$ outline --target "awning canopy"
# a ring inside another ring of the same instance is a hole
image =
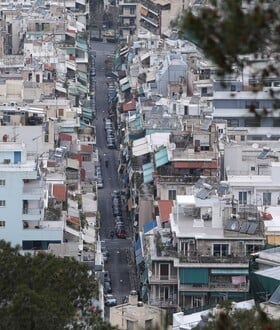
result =
[[[152,221],[148,223],[143,225],[143,230],[145,234],[157,227],[157,223],[156,220],[152,220]]]
[[[144,155],[148,153],[150,153],[150,146],[148,144],[146,137],[143,137],[143,138],[135,140],[133,142],[132,150],[133,156],[140,156]]]
[[[144,261],[142,245],[141,238],[139,237],[136,242],[135,245],[135,254],[136,264],[138,265],[143,261]]]
[[[209,161],[175,161],[173,164],[174,168],[190,168],[207,169],[217,169],[218,167],[218,161],[216,160],[213,160]]]
[[[165,147],[163,148],[159,151],[155,153],[155,161],[156,167],[159,167],[163,165],[168,163],[169,159],[168,161],[168,157],[167,148]]]
[[[208,268],[181,268],[180,271],[179,275],[180,279],[180,284],[208,284]]]
[[[128,77],[123,77],[125,78],[120,79],[119,83],[121,86],[126,84],[130,82],[129,81]]]
[[[144,183],[148,183],[153,181],[153,174],[154,170],[153,163],[147,163],[142,166],[143,169]]]
[[[123,92],[129,89],[130,87],[130,83],[129,82],[121,86],[121,91]]]
[[[220,268],[222,269],[211,269],[211,274],[214,275],[247,275],[249,274],[248,269],[229,269],[231,268],[224,269]]]

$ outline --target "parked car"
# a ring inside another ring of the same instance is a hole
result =
[[[115,197],[121,198],[121,192],[118,190],[114,190],[111,195],[112,195],[112,198]]]
[[[112,207],[117,207],[121,208],[122,204],[121,206],[121,200],[116,198],[115,197],[112,201]]]
[[[115,224],[118,222],[124,222],[124,220],[122,216],[117,216],[115,217],[114,218]]]
[[[104,296],[104,302],[105,306],[112,307],[110,306],[115,306],[117,305],[117,301],[116,297],[112,296],[114,295],[108,294]]]
[[[122,239],[126,239],[127,235],[125,230],[124,227],[118,227],[117,232],[116,230],[116,235],[117,237]]]
[[[111,280],[110,275],[108,271],[104,271],[103,274],[103,280],[104,282],[108,282],[111,283]]]
[[[119,207],[113,207],[112,210],[114,216],[122,216],[122,209]]]
[[[103,287],[104,292],[105,294],[112,293],[112,289],[111,284],[110,282],[104,282]]]

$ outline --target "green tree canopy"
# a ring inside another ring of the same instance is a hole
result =
[[[280,329],[280,321],[272,318],[258,306],[250,310],[232,310],[230,301],[223,306],[221,306],[220,311],[216,315],[212,314],[202,316],[202,321],[193,329],[196,330],[202,329],[205,330],[276,330]]]
[[[232,73],[234,66],[242,67],[246,61],[242,55],[251,54],[265,54],[271,56],[278,54],[280,43],[280,1],[250,0],[226,0],[222,1],[214,0],[210,0],[210,6],[201,7],[198,12],[188,11],[185,13],[180,21],[179,26],[181,33],[192,39],[204,52],[207,58],[211,59],[221,70],[223,74]],[[278,74],[279,64],[277,61],[268,65],[266,69],[260,74],[264,77],[270,74]]]
[[[77,329],[77,311],[85,311],[89,305],[90,298],[98,296],[98,284],[93,275],[89,273],[87,266],[71,258],[59,258],[47,253],[39,253],[36,255],[21,255],[18,247],[14,247],[2,240],[0,242],[0,329],[9,329],[14,330],[21,329],[38,329],[51,330],[64,329],[66,325],[72,324]],[[95,329],[101,329],[105,326],[102,322],[98,313],[92,312],[87,318],[87,322],[93,324]],[[106,325],[106,329],[111,328]]]

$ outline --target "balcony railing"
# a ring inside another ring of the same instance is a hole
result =
[[[150,277],[149,282],[150,284],[157,283],[164,283],[177,284],[177,282],[178,280],[176,275],[158,275],[154,275]]]
[[[192,255],[188,256],[179,256],[179,262],[182,263],[223,263],[234,264],[239,263],[243,264],[248,263],[249,259],[249,258],[245,256],[239,257],[241,256],[217,256],[197,255]]]
[[[215,282],[210,282],[207,284],[180,284],[179,287],[179,291],[188,291],[199,292],[203,291],[204,292],[208,291],[213,292],[217,291],[218,292],[230,291],[235,292],[247,292],[249,289],[249,282],[238,285],[233,285],[232,283],[228,282],[219,282],[221,283]]]

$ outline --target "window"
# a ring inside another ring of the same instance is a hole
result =
[[[263,204],[264,206],[271,205],[271,192],[263,192]]]
[[[5,207],[6,205],[6,201],[4,200],[0,200],[0,207]]]
[[[168,263],[164,263],[159,265],[160,267],[159,271],[160,273],[160,280],[167,280],[169,277],[169,265]]]
[[[150,330],[152,327],[152,319],[148,320],[145,320],[145,328],[146,330]]]
[[[230,245],[228,244],[213,244],[213,255],[216,256],[220,257],[224,256],[228,256],[230,253]]]
[[[206,96],[207,94],[207,87],[202,87],[201,90],[201,96]]]
[[[189,107],[188,106],[184,106],[184,115],[189,115]]]
[[[171,289],[167,286],[160,286],[160,300],[161,302],[165,302],[169,301],[170,294],[169,290]]]
[[[4,179],[0,179],[0,186],[5,186],[6,185],[6,181]]]
[[[171,200],[176,200],[176,190],[169,190],[168,193],[168,199]]]
[[[202,296],[193,296],[192,299],[192,308],[202,307],[204,304],[204,297]]]
[[[253,253],[259,252],[261,249],[261,245],[250,244],[246,244],[246,255],[249,255]]]
[[[134,326],[135,322],[130,320],[127,320],[127,330],[133,330],[136,328]]]
[[[6,221],[1,220],[0,223],[0,228],[3,227],[1,228],[5,227]]]
[[[245,103],[245,107],[251,109],[259,109],[260,105],[259,107],[259,101],[249,100],[248,99]]]
[[[247,203],[247,192],[242,191],[240,192],[239,193],[239,204],[241,204],[246,205]]]
[[[64,109],[58,109],[58,115],[59,117],[63,117],[64,115]]]
[[[236,90],[236,86],[235,85],[231,85],[231,92],[237,91]]]
[[[245,141],[245,136],[243,135],[241,135],[240,139],[242,140],[240,141]]]

